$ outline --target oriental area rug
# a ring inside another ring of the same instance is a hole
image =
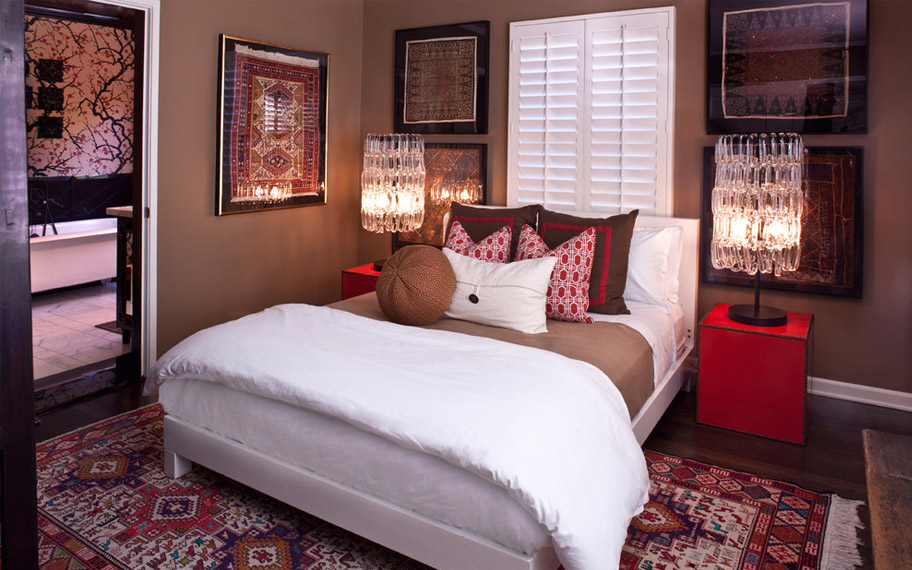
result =
[[[418,570],[426,567],[200,467],[176,481],[167,477],[162,470],[162,409],[155,404],[98,423],[38,445],[39,560],[42,570],[124,570],[128,569],[177,570]],[[815,493],[790,485],[687,460],[645,451],[651,479],[650,502],[630,526],[621,564],[621,570],[721,569],[812,570],[851,568],[855,559],[856,503],[830,495]],[[845,549],[834,556],[832,546]]]

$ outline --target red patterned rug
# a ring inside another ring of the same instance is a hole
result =
[[[159,569],[182,570],[419,570],[424,566],[199,467],[179,480],[169,479],[162,471],[162,410],[157,404],[101,422],[38,445],[39,555],[41,570],[90,569],[94,570]],[[630,527],[621,565],[622,570],[720,569],[795,570],[851,568],[855,554],[856,503],[783,483],[646,451],[651,480],[650,501]],[[844,552],[826,559],[830,542],[843,547]],[[834,514],[849,521],[837,530]]]

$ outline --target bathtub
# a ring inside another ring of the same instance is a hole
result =
[[[58,235],[54,235],[50,223],[46,228],[46,236],[41,236],[43,225],[29,226],[29,235],[39,235],[30,239],[31,291],[36,292],[82,284],[105,279],[113,279],[116,275],[116,244],[117,222],[116,217],[56,223]]]

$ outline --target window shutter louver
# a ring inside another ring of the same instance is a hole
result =
[[[576,210],[579,179],[582,164],[579,149],[579,134],[583,125],[580,114],[582,100],[584,27],[581,22],[557,26],[529,27],[524,35],[514,42],[511,51],[511,68],[519,71],[511,76],[511,138],[515,138],[516,148],[510,178],[514,181],[519,205],[545,203]]]
[[[673,99],[672,34],[673,9],[668,8],[511,24],[510,107],[508,202],[511,206],[538,203],[565,211],[617,213],[639,208],[644,215],[671,215],[672,103]]]
[[[665,55],[662,49],[666,39],[662,24],[651,16],[635,15],[592,19],[587,21],[587,54],[586,63],[590,121],[589,189],[590,211],[617,213],[637,208],[645,215],[655,215],[660,212],[657,196],[663,184],[667,160],[660,160],[666,140],[667,112],[663,103],[667,100],[663,80],[667,75],[667,66],[661,66]]]

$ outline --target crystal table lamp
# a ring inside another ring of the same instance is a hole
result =
[[[421,135],[409,134],[395,134],[379,135],[369,134],[365,140],[361,185],[362,191],[361,208],[362,226],[367,230],[377,233],[411,231],[418,229],[423,223],[425,207],[425,181],[424,140]]]
[[[781,326],[787,323],[787,313],[781,309],[759,305],[760,273],[772,273],[777,276],[798,269],[800,254],[801,221],[804,199],[802,182],[805,151],[801,137],[796,134],[751,134],[747,135],[725,135],[719,138],[715,150],[715,185],[712,191],[713,234],[711,244],[711,260],[714,268],[731,270],[755,276],[754,305],[732,305],[728,315],[733,321],[758,326]]]

